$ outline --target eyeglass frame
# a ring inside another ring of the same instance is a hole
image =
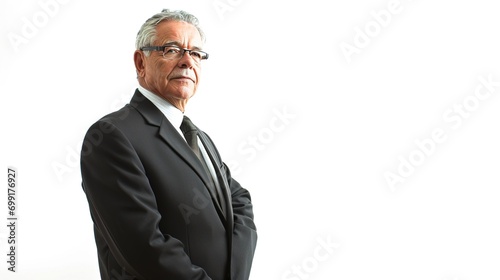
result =
[[[205,55],[200,58],[200,62],[203,60],[207,60],[209,56],[207,52],[199,50],[194,49],[188,49],[180,47],[176,45],[170,45],[166,44],[168,45],[156,46],[151,46],[141,47],[140,50],[143,51],[162,51],[162,55],[165,59],[165,48],[170,47],[178,48],[182,52],[179,58],[179,59],[183,57],[186,52],[187,52],[192,59],[196,61],[191,55],[191,52],[197,52],[203,54],[201,55]]]

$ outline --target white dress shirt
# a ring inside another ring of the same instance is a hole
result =
[[[184,116],[183,112],[161,97],[155,94],[139,85],[138,86],[138,90],[158,108],[176,129],[180,135],[184,138],[183,134],[180,128]]]

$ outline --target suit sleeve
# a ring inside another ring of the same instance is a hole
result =
[[[231,272],[231,280],[248,280],[252,264],[257,241],[257,236],[256,227],[254,223],[253,207],[250,194],[246,189],[242,188],[238,182],[232,178],[228,168],[224,163],[224,167],[228,181],[232,199],[234,222],[234,226],[232,235],[232,249]]]
[[[84,140],[81,159],[81,166],[83,185],[89,203],[91,214],[96,226],[108,245],[111,252],[120,265],[128,272],[140,279],[154,279],[207,280],[211,279],[202,268],[192,264],[188,255],[184,252],[183,245],[180,241],[160,231],[159,224],[161,217],[156,203],[155,196],[149,183],[140,159],[131,144],[122,132],[111,123],[100,121],[91,127]]]

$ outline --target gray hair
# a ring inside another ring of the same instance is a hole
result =
[[[181,10],[172,11],[168,9],[164,9],[159,13],[153,16],[144,23],[140,29],[137,35],[136,42],[136,49],[139,50],[143,47],[150,46],[153,44],[156,39],[156,27],[160,22],[167,21],[180,21],[189,23],[196,27],[200,35],[203,42],[205,41],[205,35],[200,26],[197,18],[193,15]],[[150,51],[144,51],[145,55],[149,57]]]

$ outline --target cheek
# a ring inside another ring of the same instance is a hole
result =
[[[164,82],[168,79],[167,78],[171,71],[172,71],[173,67],[167,63],[163,61],[154,61],[154,62],[150,64],[149,71],[149,75],[159,82]]]
[[[194,72],[196,79],[196,85],[199,83],[200,79],[200,69],[196,69],[198,70],[194,70]]]

